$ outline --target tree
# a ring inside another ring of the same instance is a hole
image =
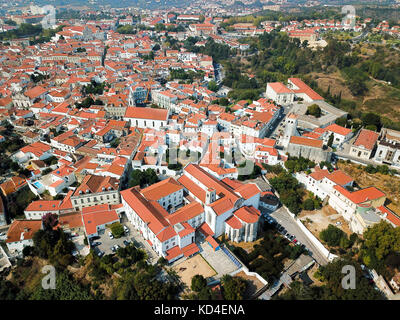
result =
[[[303,205],[305,210],[307,210],[311,211],[315,209],[314,206],[314,201],[311,199],[309,198],[305,200]]]
[[[390,224],[383,220],[379,223],[374,225],[366,230],[363,235],[365,241],[361,249],[361,256],[364,262],[368,267],[376,269],[380,273],[387,274],[387,271],[383,262],[384,262],[387,257],[395,253],[400,251],[400,228],[395,228]]]
[[[42,217],[42,221],[44,230],[52,230],[58,223],[58,216],[57,214],[47,213]]]
[[[375,290],[373,286],[369,284],[368,280],[364,276],[360,264],[355,261],[347,259],[343,259],[339,260],[335,260],[319,268],[318,272],[320,276],[320,280],[323,282],[323,286],[307,286],[297,281],[292,283],[289,290],[282,295],[273,297],[273,300],[380,300],[384,298],[380,292]],[[356,271],[355,276],[356,290],[348,289],[344,289],[342,285],[343,274],[342,271],[344,266],[353,265]]]
[[[307,107],[306,115],[311,115],[317,118],[321,117],[321,112],[322,112],[320,107],[316,104],[313,104]]]
[[[229,275],[224,275],[222,278],[223,290],[223,294],[225,299],[228,300],[242,300],[244,299],[244,295],[247,288],[247,282],[243,279],[239,277],[233,277]]]
[[[214,92],[217,92],[218,91],[218,87],[217,83],[213,80],[211,80],[208,84],[208,89]]]
[[[320,238],[330,246],[339,246],[342,238],[346,238],[347,241],[347,236],[342,230],[331,224],[329,224],[328,228],[320,232]]]
[[[92,300],[93,296],[91,295],[89,287],[85,287],[76,281],[69,272],[65,271],[61,272],[57,272],[56,279],[56,289],[52,290],[47,290],[43,289],[40,283],[32,294],[29,298],[31,300]]]
[[[119,238],[124,235],[124,230],[122,224],[118,222],[115,222],[109,226],[113,235],[115,238]]]
[[[381,126],[381,119],[379,115],[371,112],[367,112],[369,113],[362,114],[361,119],[363,123],[364,126],[373,126],[379,129]]]
[[[191,284],[191,290],[197,292],[201,292],[207,285],[207,280],[201,275],[196,275],[192,277]]]
[[[330,147],[332,147],[332,146],[334,139],[334,135],[332,132],[331,135],[329,137],[327,145]]]

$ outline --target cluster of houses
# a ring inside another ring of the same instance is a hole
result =
[[[399,164],[400,133],[385,128],[379,133],[362,128],[355,136],[352,129],[341,127],[334,122],[347,114],[326,103],[324,99],[299,78],[289,78],[287,84],[276,82],[267,84],[264,97],[254,101],[242,100],[225,107],[216,102],[227,94],[209,90],[206,83],[217,78],[213,59],[209,56],[184,49],[172,50],[165,44],[172,38],[180,42],[190,36],[208,37],[241,50],[247,50],[230,33],[256,34],[277,26],[263,23],[264,29],[254,28],[248,24],[234,24],[232,30],[217,35],[217,27],[224,19],[206,17],[190,14],[175,15],[155,13],[142,20],[143,25],[153,27],[129,35],[116,32],[117,25],[132,25],[136,22],[131,15],[116,21],[89,21],[85,24],[65,22],[63,28],[48,42],[32,45],[17,42],[0,48],[0,119],[10,126],[26,145],[10,153],[10,158],[25,174],[9,178],[1,183],[0,225],[6,224],[5,209],[22,193],[30,192],[38,198],[24,208],[25,219],[13,219],[7,234],[6,244],[11,253],[20,254],[25,246],[32,245],[33,234],[42,227],[42,219],[48,212],[59,216],[59,226],[70,233],[90,240],[97,236],[111,224],[120,221],[123,214],[158,256],[166,258],[170,263],[199,252],[198,241],[206,241],[216,251],[218,244],[215,239],[223,235],[233,242],[250,242],[256,240],[260,225],[261,209],[275,210],[280,203],[272,191],[261,189],[255,182],[239,182],[240,167],[245,159],[265,172],[264,165],[283,165],[289,156],[304,157],[317,162],[329,162],[334,152],[350,142],[349,156],[392,165]],[[316,167],[310,174],[299,173],[295,176],[307,189],[326,202],[346,219],[354,232],[360,233],[383,218],[398,226],[400,219],[385,206],[386,195],[375,187],[354,190],[352,178],[339,171],[330,172]],[[143,187],[128,187],[131,171],[153,169],[162,181]],[[156,31],[158,24],[170,25],[174,22],[188,24],[188,28],[181,32]],[[305,112],[311,104],[319,105],[322,114],[318,119]],[[170,77],[177,73],[195,76],[192,83]],[[273,134],[280,123],[285,127],[279,135]],[[297,24],[291,23],[288,32],[296,32]],[[320,22],[321,28],[331,26],[330,21]],[[284,110],[289,107],[293,109],[283,120]],[[205,41],[198,41],[195,46],[205,45]]]

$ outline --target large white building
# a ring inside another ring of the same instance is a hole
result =
[[[121,199],[128,219],[160,257],[165,257],[170,263],[184,256],[188,257],[200,251],[195,242],[196,238],[195,231],[198,230],[207,236],[209,243],[213,246],[215,242],[212,237],[216,237],[225,234],[234,241],[253,241],[257,238],[258,222],[260,215],[258,209],[261,191],[255,184],[245,184],[226,178],[220,181],[198,165],[190,164],[184,168],[184,174],[177,181],[171,178],[162,181],[143,189],[134,187],[121,192]]]
[[[102,204],[107,204],[111,205],[120,203],[119,186],[119,179],[111,177],[106,177],[94,175],[86,175],[79,187],[77,187],[71,197],[72,204],[76,210],[82,210],[82,208]]]
[[[294,102],[295,98],[297,99],[301,99],[306,102],[310,102],[323,101],[324,99],[307,85],[299,78],[289,78],[287,86],[280,82],[267,83],[266,94],[267,97],[273,100],[277,103],[283,105],[288,105]]]
[[[323,200],[333,192],[333,188],[335,185],[339,185],[343,187],[352,186],[355,180],[343,172],[339,170],[334,171],[331,173],[327,170],[322,170],[317,168],[316,166],[316,170],[312,173],[308,175],[304,173],[297,173],[296,177],[300,183],[304,184],[307,190],[313,192],[313,194]]]
[[[145,108],[135,107],[128,107],[125,114],[124,119],[125,121],[129,121],[131,126],[133,127],[146,128],[150,128],[158,130],[162,127],[164,127],[168,124],[169,110],[167,109]]]
[[[371,187],[351,192],[339,185],[335,185],[333,188],[333,192],[330,193],[329,202],[328,202],[330,206],[343,216],[344,219],[349,223],[350,229],[354,232],[362,234],[366,228],[380,221],[380,218],[375,209],[383,206],[386,199],[385,193],[374,187]]]

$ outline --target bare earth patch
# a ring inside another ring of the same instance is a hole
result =
[[[208,264],[203,257],[199,254],[198,254],[180,263],[173,267],[173,268],[181,278],[181,280],[189,289],[191,285],[191,280],[194,275],[201,275],[205,278],[211,277],[217,274]]]
[[[341,215],[336,212],[333,208],[327,205],[322,208],[323,209],[311,211],[302,211],[299,217],[308,230],[311,232],[319,239],[319,233],[325,229],[331,224],[336,226],[345,232],[346,234],[351,235],[352,233],[349,228],[347,223]],[[341,223],[340,225],[336,225],[337,221]]]
[[[248,286],[245,293],[245,297],[248,299],[264,286],[265,285],[254,276],[252,276],[246,275],[244,271],[242,271],[235,275],[239,277],[240,277],[247,281],[248,285]]]

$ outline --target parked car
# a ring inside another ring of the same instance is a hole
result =
[[[123,242],[125,246],[128,246],[131,242],[128,240],[124,240]]]
[[[298,243],[298,240],[294,238],[292,241],[294,244]]]
[[[128,234],[129,234],[129,230],[130,231],[128,227],[124,225],[123,228],[125,233]]]
[[[111,249],[111,251],[115,253],[116,251],[115,246],[113,246],[109,249]]]
[[[289,237],[288,237],[290,241],[292,241],[296,238],[295,237],[294,235],[289,235]]]
[[[116,251],[121,247],[119,245],[114,245],[115,251]]]
[[[101,245],[101,242],[93,242],[92,244],[92,248],[93,247]]]
[[[104,251],[100,251],[96,254],[100,257],[101,257],[106,253]]]
[[[110,239],[114,239],[114,237],[112,233],[110,232],[108,232],[108,234]]]

